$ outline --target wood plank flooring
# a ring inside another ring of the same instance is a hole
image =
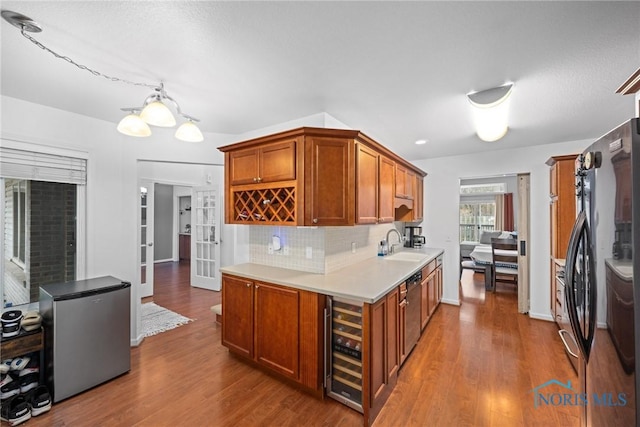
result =
[[[167,263],[156,266],[154,303],[196,320],[186,325],[148,338],[131,352],[132,371],[107,383],[54,405],[51,411],[28,421],[28,426],[362,426],[362,415],[330,399],[318,400],[280,380],[251,367],[234,357],[220,343],[221,328],[215,323],[210,307],[220,301],[220,293],[189,287],[188,264]],[[413,352],[401,370],[397,386],[373,426],[501,426],[537,425],[574,426],[578,424],[577,410],[561,408],[534,408],[531,389],[552,378],[577,380],[564,354],[554,323],[530,319],[517,313],[516,295],[513,289],[501,288],[495,293],[484,293],[482,276],[466,270],[462,282],[463,300],[460,308],[441,303]]]

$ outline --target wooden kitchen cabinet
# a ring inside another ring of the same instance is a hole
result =
[[[394,180],[395,162],[384,156],[368,146],[358,143],[356,150],[356,180],[357,184],[356,201],[356,223],[363,224],[390,223],[394,221]]]
[[[430,262],[422,268],[421,297],[421,329],[425,328],[439,304],[442,298],[442,283],[443,277],[442,256],[440,256]]]
[[[362,224],[376,224],[378,221],[378,194],[379,182],[378,159],[379,156],[377,152],[364,144],[356,144],[356,181],[357,185],[356,208],[356,213],[357,223]]]
[[[314,135],[306,138],[305,164],[308,165],[308,172],[305,178],[304,224],[308,225],[329,226],[354,225],[355,199],[355,181],[354,172],[355,168],[354,143],[352,139],[327,136],[318,136]]]
[[[364,322],[365,328],[364,337],[369,339],[368,351],[364,354],[364,364],[369,367],[369,375],[368,382],[365,378],[365,398],[363,405],[365,421],[365,425],[371,425],[386,402],[397,382],[397,375],[399,367],[399,343],[398,339],[399,321],[399,294],[397,288],[374,304],[368,306]]]
[[[407,162],[375,141],[356,130],[327,129],[323,128],[300,128],[218,148],[225,154],[225,222],[235,224],[310,226],[335,226],[382,223],[407,219],[398,217],[396,199],[399,190],[411,210],[417,179],[422,179],[426,173]],[[399,173],[401,182],[400,189],[397,184]]]
[[[321,313],[324,308],[324,298],[315,293],[229,275],[222,274],[222,344],[232,352],[248,360],[296,382],[318,395],[322,395],[323,337],[323,326]]]
[[[616,224],[630,224],[632,221],[632,203],[631,158],[631,154],[625,151],[621,151],[612,157],[611,161],[613,165],[616,180],[615,209],[614,219]]]
[[[232,351],[236,353],[249,358],[253,358],[254,354],[253,348],[254,340],[254,321],[253,317],[254,311],[254,282],[250,280],[226,275],[222,275],[222,301],[223,311],[222,334],[222,344],[227,347]]]
[[[415,183],[414,196],[413,213],[412,222],[418,222],[423,220],[424,212],[424,181],[422,176],[416,176]]]
[[[557,315],[561,310],[556,303],[556,260],[565,259],[570,236],[576,216],[575,169],[575,162],[578,155],[555,156],[550,158],[546,163],[550,168],[550,269],[550,290],[549,294],[551,315],[557,320]]]
[[[378,223],[389,223],[393,222],[395,218],[394,207],[395,177],[395,162],[391,159],[383,155],[379,155],[378,158],[379,183],[378,188]]]
[[[414,200],[414,189],[416,176],[415,172],[405,166],[401,164],[396,164],[396,171],[395,197]]]
[[[240,150],[230,152],[229,159],[229,181],[231,185],[237,185],[296,180],[296,139],[292,138],[281,142],[265,144],[263,146]]]

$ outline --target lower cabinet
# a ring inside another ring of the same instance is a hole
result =
[[[397,381],[400,353],[399,328],[399,292],[397,288],[377,302],[368,306],[368,310],[365,310],[364,329],[365,349],[369,349],[364,353],[364,364],[369,366],[369,378],[365,380],[365,394],[368,398],[363,403],[365,425],[371,425],[381,410],[393,390]],[[367,337],[369,342],[367,346]]]
[[[224,274],[222,278],[222,342],[231,352],[246,358],[259,365],[290,379],[319,394],[323,393],[322,363],[323,359],[323,336],[322,311],[324,307],[324,298],[315,293]]]
[[[426,264],[422,269],[421,296],[421,328],[424,329],[442,299],[443,289],[443,281],[442,258],[441,256]]]

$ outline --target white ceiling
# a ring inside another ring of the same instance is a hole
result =
[[[2,1],[1,8],[25,14],[41,25],[44,31],[33,36],[50,48],[106,75],[154,84],[163,81],[168,94],[178,101],[184,113],[200,118],[204,132],[237,134],[322,112],[327,113],[351,127],[360,130],[409,160],[481,151],[594,138],[634,115],[634,97],[615,94],[616,88],[640,66],[640,2],[352,2],[76,1]],[[1,94],[117,123],[123,115],[121,107],[139,106],[151,90],[98,78],[45,52],[21,36],[19,30],[1,20]],[[495,143],[481,142],[474,134],[466,93],[499,85],[507,81],[515,82],[511,105],[510,130],[505,138]],[[417,138],[430,140],[423,147],[412,144]]]

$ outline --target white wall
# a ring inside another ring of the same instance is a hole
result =
[[[138,293],[139,238],[137,228],[138,175],[137,164],[139,159],[182,162],[201,161],[205,159],[212,163],[223,164],[223,156],[215,147],[231,142],[234,138],[223,134],[205,134],[205,141],[201,143],[185,143],[174,139],[171,129],[154,128],[154,135],[148,138],[134,138],[117,133],[116,124],[8,97],[1,96],[1,136],[29,149],[48,152],[60,149],[69,149],[87,153],[88,163],[88,175],[86,205],[87,216],[86,227],[86,277],[112,275],[132,283],[132,317],[131,338],[133,345],[139,342],[140,319],[138,311]]]
[[[429,247],[441,247],[445,249],[444,268],[444,302],[459,304],[459,256],[458,235],[459,183],[459,179],[505,174],[530,173],[530,238],[528,244],[530,259],[530,317],[552,320],[549,311],[549,260],[550,256],[549,215],[549,167],[544,163],[550,156],[579,153],[590,144],[592,140],[583,140],[516,149],[509,149],[458,156],[420,160],[412,163],[429,173],[425,179],[425,208],[423,230]]]

